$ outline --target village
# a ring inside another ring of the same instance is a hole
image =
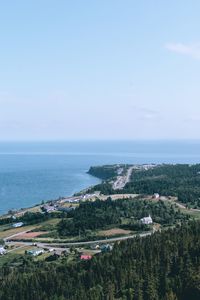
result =
[[[13,214],[13,223],[9,225],[11,229],[5,231],[1,231],[1,225],[0,228],[0,237],[2,245],[0,247],[0,256],[6,256],[12,254],[20,254],[33,257],[35,259],[48,259],[48,257],[52,257],[52,259],[56,259],[67,256],[74,259],[87,260],[91,259],[93,255],[98,255],[98,254],[112,251],[115,242],[119,242],[122,240],[135,237],[137,234],[125,235],[123,230],[116,231],[117,236],[112,236],[112,232],[102,240],[81,242],[69,242],[64,244],[60,242],[58,243],[52,243],[51,238],[47,244],[47,240],[43,242],[40,238],[40,232],[32,232],[33,229],[39,226],[28,226],[22,222],[14,222],[17,217]],[[79,196],[65,198],[40,205],[39,210],[46,214],[50,214],[60,212],[68,212],[72,210],[75,210],[82,201],[94,201],[98,196],[103,201],[107,198],[103,195],[101,196],[97,193],[93,194],[87,194]],[[150,215],[140,219],[141,224],[153,224],[153,220]],[[50,220],[45,223],[50,226],[57,220],[55,219]],[[113,200],[120,199],[122,195],[112,195]],[[151,197],[158,200],[160,196],[156,194]],[[134,195],[123,195],[126,198],[136,196]],[[143,233],[144,236],[150,233]]]
[[[103,239],[92,241],[81,242],[73,241],[66,242],[60,241],[54,242],[50,239],[44,239],[40,238],[40,232],[31,232],[35,227],[35,231],[38,226],[28,226],[22,222],[14,222],[17,216],[13,216],[13,223],[9,226],[13,229],[1,232],[1,225],[0,228],[0,236],[2,243],[0,247],[0,256],[2,257],[17,255],[24,255],[28,257],[33,257],[34,260],[45,260],[49,261],[61,258],[67,258],[69,261],[78,260],[82,261],[91,259],[95,255],[112,251],[115,243],[138,236],[136,233],[131,233],[127,234],[128,232],[121,230],[108,230],[108,235]],[[99,197],[103,202],[107,198],[103,195],[100,196],[97,192],[93,194],[87,194],[79,196],[63,198],[52,202],[40,205],[40,211],[46,214],[55,214],[62,211],[67,212],[75,210],[82,201],[95,201],[95,199]],[[160,228],[157,223],[155,225],[151,214],[140,219],[141,224],[152,226],[150,232],[141,232],[139,235],[142,237],[151,234]],[[158,193],[148,197],[150,201],[166,201],[165,197],[161,197]],[[110,195],[113,200],[125,198],[129,197],[130,198],[136,197],[136,195],[127,195],[115,194],[117,195]],[[52,226],[53,222],[57,222],[56,218],[46,222],[47,226]]]

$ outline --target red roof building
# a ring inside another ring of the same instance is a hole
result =
[[[80,259],[83,260],[89,260],[93,257],[90,255],[81,255]]]

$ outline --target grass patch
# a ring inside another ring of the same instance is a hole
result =
[[[130,230],[126,230],[118,228],[112,228],[114,229],[102,230],[98,231],[97,234],[98,235],[107,237],[123,235],[127,235],[131,233],[131,231]]]
[[[32,230],[38,226],[39,225],[32,225],[28,226],[23,226],[19,228],[12,228],[4,231],[0,231],[0,238],[6,238],[13,235],[21,232],[28,231]]]
[[[32,225],[24,226],[17,228],[12,228],[11,225],[4,225],[0,226],[0,239],[5,238],[6,238],[15,234],[17,234],[21,232],[28,231],[32,231],[36,229],[39,230],[40,227],[45,226],[48,230],[48,226],[56,226],[60,220],[59,218],[53,218],[46,221],[42,222],[38,224]]]

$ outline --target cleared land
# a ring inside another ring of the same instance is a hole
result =
[[[16,236],[16,237],[13,238],[13,240],[29,239],[31,239],[37,237],[46,233],[47,233],[49,232],[39,231],[37,232],[26,232]]]
[[[61,220],[58,218],[54,218],[40,223],[39,224],[24,226],[17,228],[12,228],[2,231],[1,232],[1,228],[4,229],[5,227],[5,225],[0,226],[0,239],[3,239],[11,237],[14,238],[15,235],[19,236],[21,232],[22,234],[26,234],[24,233],[34,230],[43,226],[51,225],[55,225]],[[48,231],[43,231],[42,234],[46,233]]]
[[[41,226],[39,225],[32,225],[28,226],[24,226],[19,228],[12,228],[8,230],[2,231],[0,233],[0,238],[6,238],[20,233],[26,231],[30,231],[36,228],[37,227]]]
[[[114,229],[104,230],[98,231],[98,235],[103,236],[107,236],[122,235],[127,235],[131,233],[131,231],[130,230],[126,230],[118,228],[112,228]]]

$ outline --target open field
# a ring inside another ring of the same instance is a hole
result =
[[[22,255],[26,253],[24,252],[30,250],[34,247],[32,246],[28,246],[30,245],[26,246],[27,245],[22,246],[21,245],[17,247],[13,249],[12,248],[12,252],[10,254],[8,249],[8,254],[5,255],[10,255],[12,253],[20,255]]]
[[[61,207],[67,208],[70,207],[78,207],[79,205],[79,203],[69,203],[65,202],[67,203],[63,203]]]
[[[43,237],[37,236],[39,237],[34,238],[34,241],[39,242],[51,243],[51,242],[55,240],[55,239],[55,238],[49,237]],[[44,231],[43,234],[45,233]],[[60,239],[56,239],[57,240],[58,240]]]
[[[24,209],[23,209],[15,214],[16,217],[17,215],[17,217],[22,215],[26,213],[27,212],[33,212],[31,213],[41,212],[41,208],[39,207],[42,205],[38,205],[33,207],[32,207]]]
[[[61,219],[57,218],[53,218],[51,219],[50,219],[39,224],[40,226],[47,225],[57,225],[58,223]]]
[[[39,236],[45,234],[43,233],[47,233],[49,232],[40,231],[36,232],[38,231],[34,232],[26,232],[16,236],[16,237],[13,238],[13,240],[29,239],[31,239]]]
[[[191,209],[183,208],[182,208],[178,206],[178,207],[182,213],[186,214],[194,218],[195,219],[196,219],[200,220],[200,210]]]
[[[35,257],[34,258],[35,261],[40,261],[44,260],[48,257],[52,255],[52,253],[46,252],[42,254]]]
[[[192,208],[188,209],[184,204],[177,201],[177,197],[170,197],[170,199],[168,199],[168,202],[172,204],[183,213],[189,215],[191,217],[192,217],[196,219],[200,219],[200,209],[194,209]]]
[[[113,200],[123,199],[134,198],[135,198],[140,195],[136,194],[113,194],[111,195],[99,195],[98,198],[99,199],[104,201],[107,200],[108,196],[109,197]]]
[[[122,235],[127,235],[131,233],[131,231],[130,230],[126,230],[118,228],[115,228],[111,229],[98,231],[98,235],[103,236],[107,236]]]
[[[12,225],[5,225],[0,226],[0,239],[5,238],[11,237],[12,236],[16,234],[17,235],[19,235],[21,233],[26,233],[26,232],[34,230],[42,226],[55,225],[61,220],[57,218],[55,218],[45,221],[38,224],[32,225],[24,226],[17,228],[13,228],[11,227],[10,229],[3,231],[1,231],[5,229],[5,227],[6,226],[7,226],[6,229],[7,228]],[[43,231],[42,233],[44,234],[45,232]]]
[[[12,228],[8,230],[2,231],[0,233],[0,238],[6,238],[12,236],[16,234],[19,234],[20,232],[29,231],[34,229],[40,226],[38,225],[32,225],[28,226],[23,226],[19,228]]]

